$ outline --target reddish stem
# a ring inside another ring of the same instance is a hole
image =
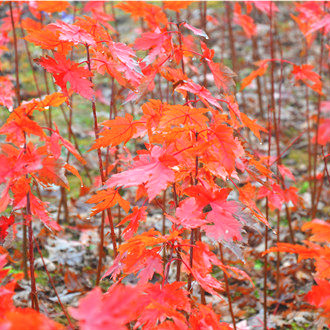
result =
[[[38,243],[33,234],[32,233],[33,239],[35,244],[42,261],[44,267],[50,282],[53,288],[57,298],[58,302],[59,303],[64,314],[72,330],[74,327],[71,321],[70,317],[61,300],[58,294],[56,287],[52,278],[53,277],[51,277],[46,265],[40,248]]]
[[[222,272],[224,273],[224,277],[226,289],[226,291],[228,299],[229,309],[231,316],[233,324],[234,330],[237,330],[235,318],[233,311],[231,298],[229,285],[228,278],[226,272]],[[223,244],[219,243],[219,248],[221,261],[224,266],[225,264],[224,258],[223,254],[222,245]]]
[[[320,122],[321,108],[321,95],[322,94],[318,93],[317,106],[317,112],[315,139],[314,147],[313,162],[313,179],[314,177],[313,184],[312,196],[313,196],[311,215],[312,219],[315,217],[317,210],[318,202],[316,194],[317,194],[317,166],[318,146],[319,126]],[[322,77],[323,51],[324,53],[324,38],[323,31],[324,33],[324,29],[323,27],[321,34],[321,42],[319,64],[319,76]],[[324,5],[325,7],[325,2]]]
[[[97,273],[96,285],[98,285],[101,277],[102,261],[103,254],[104,238],[104,232],[105,218],[106,217],[102,216],[100,229],[99,258]],[[111,209],[107,209],[107,213],[111,231],[111,237],[113,246],[114,256],[116,257],[118,253],[117,249],[116,240],[116,235],[114,229],[113,220],[111,212]],[[95,98],[92,101],[92,109],[94,121],[94,131],[95,137],[97,140],[99,136],[99,132],[97,116]],[[105,177],[103,167],[102,157],[100,148],[97,149],[99,169],[102,185],[105,183]],[[87,62],[88,68],[91,72],[91,63],[90,58],[89,47],[86,43]],[[93,83],[92,77],[89,77],[90,82]]]
[[[34,268],[34,260],[33,241],[32,218],[31,214],[30,203],[30,192],[28,192],[26,198],[26,210],[28,223],[28,227],[29,249],[29,259],[30,267],[31,289],[31,302],[32,306],[31,307],[37,311],[39,311],[38,297],[37,294],[35,277]]]
[[[9,1],[10,12],[11,22],[13,33],[14,43],[15,63],[15,74],[16,84],[15,89],[17,101],[18,105],[22,104],[21,103],[20,89],[19,72],[18,49],[17,51],[17,40],[15,24],[13,14],[12,3],[13,2]]]

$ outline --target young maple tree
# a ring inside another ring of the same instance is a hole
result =
[[[9,3],[1,27],[1,44],[14,46],[14,74],[0,76],[0,102],[8,111],[6,122],[1,125],[0,183],[2,187],[0,198],[0,240],[4,242],[10,230],[22,232],[22,266],[25,279],[30,279],[32,309],[19,309],[13,306],[14,280],[0,287],[0,295],[4,297],[0,324],[9,329],[17,329],[22,317],[28,319],[30,329],[62,329],[61,325],[38,313],[40,308],[34,265],[34,249],[38,250],[68,325],[85,329],[237,329],[229,284],[234,278],[252,289],[255,284],[248,271],[241,269],[240,262],[230,263],[225,261],[223,250],[233,251],[238,260],[244,260],[244,238],[247,232],[265,230],[265,252],[277,252],[276,287],[280,293],[280,252],[297,252],[301,259],[316,258],[316,284],[307,295],[307,302],[323,310],[321,315],[329,322],[329,297],[320,294],[329,287],[327,266],[328,248],[308,242],[306,247],[295,244],[292,212],[304,208],[292,171],[281,161],[283,156],[302,134],[280,150],[281,128],[282,80],[291,79],[295,86],[303,83],[309,104],[308,90],[317,98],[317,115],[306,114],[308,141],[308,177],[311,200],[310,217],[315,218],[325,178],[329,180],[326,149],[329,138],[329,120],[320,114],[329,110],[328,101],[322,101],[326,91],[322,81],[324,37],[329,31],[328,3],[294,4],[298,16],[291,15],[306,38],[306,49],[311,46],[318,32],[321,36],[321,55],[319,72],[307,61],[291,61],[275,55],[276,15],[281,11],[272,1],[225,4],[232,64],[230,69],[210,46],[207,22],[220,25],[216,15],[207,16],[207,4],[201,3],[202,24],[198,27],[182,19],[181,14],[195,5],[188,1],[164,1],[162,5],[139,1],[112,3],[98,1],[81,4],[62,1]],[[85,197],[84,204],[91,205],[88,222],[98,227],[99,236],[95,286],[67,313],[44,261],[33,223],[39,228],[41,222],[53,236],[78,228],[68,225],[70,217],[66,190],[70,189],[68,178],[71,173],[80,180],[80,197]],[[244,32],[241,37],[251,39],[254,49],[253,60],[258,68],[243,78],[239,61],[236,56],[235,24]],[[72,123],[80,111],[77,100],[87,108],[93,120],[92,127],[94,139],[84,155]],[[116,15],[119,10],[130,15],[135,23],[140,20],[139,37],[128,42],[121,42]],[[22,60],[18,53],[20,44],[24,43],[36,90],[34,97],[22,97]],[[269,56],[260,58],[258,53],[257,24],[252,17],[255,12],[264,16],[269,24]],[[256,82],[261,116],[267,119],[267,125],[260,125],[247,110],[245,92]],[[40,191],[56,186],[60,187],[57,222],[50,214]],[[328,222],[315,220],[304,225],[303,230],[312,228],[314,242],[328,242]],[[209,297],[221,298],[227,296],[232,323],[224,322]],[[264,328],[267,329],[267,285],[268,259],[265,253],[263,290]],[[291,244],[280,242],[282,209],[288,222]],[[265,114],[261,80],[270,77],[268,110]],[[276,247],[268,248],[268,232],[272,224],[272,216],[276,217]],[[154,227],[149,224],[149,216],[155,209],[162,214],[161,224]],[[275,102],[275,65],[280,65],[279,103]],[[109,235],[111,243],[111,264],[105,263],[105,251]],[[318,155],[321,148],[324,162],[324,173],[318,173]],[[57,109],[61,109],[67,132],[57,123]],[[263,153],[253,146],[266,140],[269,152]],[[5,248],[1,251],[0,266],[4,266],[8,252]],[[97,177],[91,177],[91,163],[97,164]],[[104,294],[100,287],[101,281],[111,284]],[[89,188],[83,179],[82,168],[92,184]],[[62,206],[67,221],[59,223]],[[104,104],[109,106],[106,116],[100,114]],[[32,56],[28,48],[33,45],[38,56]],[[37,73],[45,79],[42,87],[38,81]],[[108,100],[104,93],[104,85],[110,90]],[[2,278],[8,277],[7,270],[1,270]],[[106,11],[111,4],[111,15]]]

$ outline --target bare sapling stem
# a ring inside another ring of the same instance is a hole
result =
[[[31,307],[37,311],[39,311],[39,306],[37,293],[34,269],[34,257],[33,238],[32,219],[30,205],[30,192],[28,192],[26,198],[27,198],[26,203],[26,209],[28,224],[29,249],[29,260],[30,268],[31,290]]]
[[[227,293],[229,309],[231,316],[234,330],[236,330],[237,329],[236,324],[234,313],[233,311],[231,298],[229,285],[228,278],[226,272],[223,272],[224,274],[225,285],[226,289],[226,293]],[[219,248],[221,261],[224,266],[225,264],[223,253],[222,245],[223,244],[219,243]]]

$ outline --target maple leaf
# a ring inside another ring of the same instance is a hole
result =
[[[142,33],[140,38],[137,38],[135,42],[134,47],[139,50],[151,50],[148,55],[147,59],[144,59],[145,63],[147,60],[150,64],[156,57],[156,56],[160,55],[163,49],[163,46],[166,41],[169,38],[167,34],[163,33],[158,27],[154,32],[148,32]]]
[[[132,213],[127,216],[123,219],[121,221],[117,226],[123,225],[124,224],[129,221],[130,222],[128,226],[126,227],[122,233],[122,235],[125,240],[129,240],[136,232],[138,228],[140,222],[145,221],[147,216],[146,210],[147,208],[143,206],[144,207],[139,208],[135,206],[132,211]]]
[[[6,311],[2,316],[0,322],[0,329],[14,329],[19,330],[30,329],[41,330],[45,329],[50,330],[64,330],[64,327],[60,324],[48,318],[44,315],[30,308],[13,308]]]
[[[251,185],[251,183],[249,183],[240,188],[239,191],[239,200],[246,206],[247,206],[254,216],[260,221],[270,228],[270,226],[267,220],[258,208],[254,200],[256,199],[256,187]]]
[[[310,240],[318,242],[326,242],[330,241],[330,224],[327,222],[318,219],[314,219],[313,221],[305,223],[302,227],[302,230],[305,231],[311,229],[311,230],[313,234],[310,238]]]
[[[125,87],[129,88],[133,88],[132,86],[123,75],[124,74],[122,73],[127,71],[127,69],[128,68],[124,67],[125,70],[121,70],[124,72],[120,72],[119,70],[118,63],[114,60],[110,58],[109,58],[104,54],[99,52],[95,52],[92,63],[92,68],[102,75],[106,74],[107,73],[112,77],[114,77],[119,84]]]
[[[23,29],[30,32],[31,31],[38,30],[42,30],[43,26],[41,23],[29,17],[27,17],[21,20],[21,21]]]
[[[76,149],[72,144],[72,143],[64,138],[60,135],[57,127],[56,126],[56,130],[55,134],[57,134],[59,139],[65,148],[74,155],[79,162],[84,165],[85,163],[86,165],[86,160],[80,155]]]
[[[324,146],[328,143],[330,142],[330,118],[321,118],[320,123],[318,130],[318,136],[317,143]],[[315,143],[316,137],[315,135],[312,140],[313,143]]]
[[[32,29],[28,32],[30,33],[24,37],[24,39],[36,45],[41,47],[43,49],[48,49],[52,50],[56,49],[56,48],[63,53],[67,53],[71,48],[72,44],[65,42],[59,40],[59,38],[58,33],[51,31],[47,26],[42,29]]]
[[[109,49],[113,58],[118,60],[119,61],[125,66],[126,70],[128,69],[133,71],[141,78],[142,74],[139,64],[135,59],[136,55],[132,48],[127,45],[123,43],[117,42],[112,42],[112,41],[108,43]]]
[[[203,52],[203,56],[213,75],[214,81],[219,90],[228,91],[231,86],[235,86],[235,82],[233,79],[236,75],[233,71],[226,66],[221,63],[216,63],[212,60],[214,56],[214,51],[213,49],[209,49],[205,43],[201,41],[201,47]]]
[[[144,16],[146,11],[147,3],[143,1],[128,1],[126,2],[121,2],[115,5],[116,8],[119,8],[124,11],[131,14],[131,16],[134,20],[138,20],[139,18]]]
[[[52,230],[57,231],[61,231],[63,228],[55,221],[50,217],[45,207],[49,204],[47,203],[42,201],[34,195],[30,194],[30,202],[31,212],[35,217],[43,222],[46,227]]]
[[[174,11],[179,12],[182,10],[187,8],[193,1],[168,1],[164,2],[164,7],[165,9],[169,9]]]
[[[151,251],[147,250],[146,250],[142,258],[140,258],[135,261],[135,265],[131,268],[130,267],[129,273],[134,273],[138,272],[138,278],[140,279],[139,283],[144,284],[151,280],[155,272],[160,273],[158,274],[163,275],[163,268],[162,257],[156,252],[152,250]]]
[[[201,285],[204,290],[212,294],[220,296],[216,290],[223,291],[223,284],[211,275],[212,267],[212,263],[223,268],[221,262],[217,260],[216,256],[211,252],[206,244],[199,241],[195,244],[196,246],[193,250],[193,258],[194,262],[192,268],[187,269],[193,276],[197,282]],[[180,253],[185,265],[189,264],[189,254]]]
[[[235,168],[236,159],[239,154],[238,145],[235,140],[233,136],[233,132],[232,128],[224,124],[220,124],[212,127],[208,134],[208,142],[210,146],[203,156],[205,160],[206,165],[212,168],[212,161],[219,166],[219,163],[230,175]]]
[[[14,106],[13,100],[15,93],[14,86],[11,81],[7,76],[1,76],[0,79],[0,91],[1,89],[0,98],[0,105],[4,105],[5,106],[11,111],[13,110],[13,104]]]
[[[55,221],[50,217],[46,209],[49,203],[42,201],[31,193],[30,189],[29,182],[26,178],[22,176],[18,181],[17,179],[15,183],[11,189],[14,195],[14,199],[13,210],[21,209],[26,208],[27,202],[27,195],[29,192],[31,214],[35,217],[43,222],[45,226],[51,230],[58,231],[62,230],[62,227]]]
[[[225,328],[221,329],[219,329],[220,325],[219,318],[220,320],[220,315],[215,314],[213,310],[211,305],[206,305],[198,304],[198,307],[194,308],[194,309],[190,315],[189,319],[189,323],[191,326],[193,330],[202,329],[214,329],[225,330]],[[233,329],[230,327],[228,327],[228,330]]]
[[[302,199],[298,194],[298,188],[292,186],[284,190],[284,194],[285,200],[287,203],[291,201],[294,206],[298,206],[300,204],[302,208],[304,207]]]
[[[309,303],[319,308],[323,308],[327,313],[327,315],[329,315],[330,309],[330,282],[322,279],[315,279],[317,283],[317,285],[313,286],[310,292],[309,291],[305,297],[305,298]]]
[[[208,212],[207,221],[214,224],[202,226],[203,230],[205,231],[206,235],[212,238],[217,241],[224,240],[224,241],[241,240],[242,238],[240,233],[242,226],[240,222],[233,216],[238,213],[240,208],[236,202],[232,201],[223,201],[221,202],[216,202],[210,203],[212,211]]]
[[[208,107],[209,107],[209,103],[210,104],[221,110],[222,110],[222,108],[218,102],[216,98],[213,97],[209,90],[205,88],[205,87],[193,82],[192,80],[188,79],[188,80],[183,82],[179,87],[175,88],[175,90],[179,92],[186,91],[198,96],[203,103]]]
[[[101,279],[103,280],[105,278],[114,279],[112,280],[117,281],[118,277],[119,276],[121,272],[123,272],[125,265],[125,259],[127,256],[127,254],[118,254],[116,258],[114,260],[112,265],[105,273],[102,277]]]
[[[323,95],[322,90],[322,83],[319,74],[311,70],[315,67],[314,66],[306,64],[304,64],[300,66],[294,65],[291,73],[294,77],[296,82],[297,82],[301,80],[302,81],[309,87],[321,95]],[[312,82],[313,84],[309,83]]]
[[[150,29],[154,29],[160,26],[160,24],[166,25],[168,23],[167,18],[165,14],[160,7],[143,1],[125,1],[127,2],[122,2],[116,5],[116,7],[121,9],[126,12],[131,14],[132,18],[136,20],[143,18],[149,25]]]
[[[316,37],[311,34],[307,33],[310,29],[310,22],[305,20],[306,19],[302,18],[302,14],[297,17],[291,14],[290,13],[291,18],[297,23],[300,30],[303,34],[306,39],[307,45],[310,46],[313,41],[313,39]]]
[[[96,329],[113,329],[124,330],[128,329],[125,325],[134,320],[137,316],[137,312],[140,308],[139,300],[140,294],[140,289],[122,285],[123,284],[117,284],[110,287],[107,294],[103,295],[100,288],[95,288],[87,294],[84,298],[80,299],[78,308],[70,308],[69,311],[72,316],[79,321],[79,328],[83,330]]]
[[[37,2],[36,3],[37,9],[40,11],[44,11],[48,13],[61,12],[68,8],[70,5],[71,4],[67,1],[39,1]]]
[[[270,209],[274,210],[277,209],[281,210],[284,200],[284,195],[283,191],[279,185],[275,183],[271,185],[271,188],[264,186],[260,187],[258,194],[258,199],[260,199],[266,197],[268,198],[269,202]]]
[[[118,190],[110,189],[104,189],[106,190],[101,190],[97,191],[96,195],[93,196],[85,202],[91,204],[98,203],[97,205],[92,208],[92,211],[90,215],[93,216],[98,213],[104,210],[108,209],[112,207],[118,203],[125,211],[127,213],[129,210],[130,206],[129,202],[123,199],[120,195]]]
[[[230,87],[235,86],[235,83],[233,79],[236,75],[231,69],[221,63],[216,63],[212,61],[208,60],[207,63],[213,75],[215,84],[219,90],[228,91]]]
[[[7,229],[14,223],[15,219],[13,215],[9,216],[11,217],[1,216],[0,219],[0,240],[4,240],[8,234]]]
[[[55,23],[47,25],[49,26],[47,27],[51,30],[59,31],[59,40],[71,42],[76,45],[81,43],[82,44],[92,46],[96,46],[96,43],[94,39],[91,34],[90,34],[79,26],[71,24],[68,24],[62,21],[58,21]]]
[[[283,165],[279,164],[277,164],[277,166],[279,170],[279,171],[283,178],[287,177],[292,180],[295,181],[295,177],[293,175],[290,169]]]
[[[93,99],[94,92],[92,88],[93,84],[87,79],[93,75],[88,69],[81,67],[80,68],[78,63],[75,63],[68,59],[63,55],[57,52],[56,52],[53,58],[47,56],[40,59],[37,62],[42,66],[49,72],[53,74],[56,84],[60,86],[65,96],[69,95],[67,88],[67,83],[69,83],[72,90],[78,93],[82,96],[88,99]]]
[[[316,249],[314,249],[297,244],[283,243],[277,243],[277,246],[275,247],[270,248],[262,254],[266,254],[272,252],[284,252],[295,253],[299,255],[299,257],[298,262],[302,259],[310,259],[314,258],[319,255],[318,254]]]
[[[323,247],[325,248],[320,248],[318,249],[319,255],[315,255],[314,257],[316,261],[315,264],[316,272],[315,276],[319,278],[330,280],[330,248],[328,247]]]
[[[216,190],[208,189],[201,185],[196,185],[186,189],[185,192],[188,196],[193,196],[195,201],[195,205],[190,202],[190,211],[187,210],[187,215],[192,214],[198,210],[199,212],[209,205],[213,209],[207,213],[207,217],[201,227],[206,233],[210,237],[217,241],[222,240],[227,241],[238,240],[242,239],[240,232],[242,225],[238,219],[243,220],[242,208],[241,208],[240,204],[234,201],[228,201],[226,200],[231,189],[224,189]],[[190,218],[194,219],[193,214]]]
[[[162,237],[159,232],[153,229],[151,229],[139,235],[133,237],[119,247],[119,252],[123,255],[129,252],[129,257],[134,265],[138,259],[143,257],[143,256],[150,247],[154,247],[159,248],[158,245],[165,242],[166,238]]]
[[[268,64],[267,60],[263,60],[256,63],[259,67],[257,70],[255,70],[242,80],[241,85],[241,90],[245,89],[247,86],[251,84],[253,80],[260,76],[264,75],[267,70],[268,66]]]
[[[101,137],[96,140],[93,146],[90,150],[98,149],[102,147],[112,146],[116,146],[123,142],[126,144],[132,137],[137,131],[137,128],[142,125],[140,121],[135,121],[134,123],[132,115],[126,113],[124,118],[122,117],[116,117],[115,119],[107,121],[102,123],[102,125],[110,128],[110,130],[106,129],[100,133]]]
[[[253,20],[250,16],[242,14],[241,11],[241,6],[238,4],[240,3],[235,3],[234,17],[234,21],[235,23],[240,25],[243,29],[248,38],[250,38],[256,34],[256,26]]]
[[[273,1],[251,1],[255,6],[257,9],[265,13],[269,16],[270,16],[272,12],[273,15],[280,10],[278,8]]]
[[[159,100],[150,99],[150,101],[142,105],[142,110],[144,115],[142,116],[141,121],[145,123],[148,131],[149,138],[153,136],[152,132],[157,128],[159,124],[162,117],[164,107],[162,102]]]
[[[142,326],[147,329],[154,328],[155,325],[164,321],[168,318],[173,319],[174,322],[179,329],[185,329],[187,325],[184,315],[177,311],[181,311],[190,312],[190,304],[187,291],[181,288],[186,283],[182,282],[174,282],[163,286],[158,283],[153,284],[149,283],[144,291],[145,294],[141,296],[140,303],[143,307],[140,315],[135,326],[138,327]]]
[[[67,163],[64,166],[64,168],[73,174],[79,179],[81,184],[81,188],[83,188],[84,187],[82,178],[78,170],[73,166]]]
[[[11,142],[18,146],[22,145],[26,140],[26,133],[28,136],[31,134],[38,136],[43,140],[46,136],[42,129],[36,122],[32,120],[26,115],[21,115],[23,116],[17,117],[13,120],[9,117],[6,124],[3,125],[0,129],[0,134],[6,134],[6,141]]]
[[[62,186],[68,189],[69,189],[67,178],[65,177],[64,164],[63,160],[54,158],[55,157],[44,157],[42,160],[42,168],[37,172],[38,180],[43,183],[47,185],[49,185],[53,184]]]
[[[9,178],[16,179],[27,174],[35,172],[42,168],[42,156],[36,148],[29,142],[26,147],[26,152],[24,153],[20,150],[14,147],[13,145],[5,144],[2,145],[2,150],[4,154],[8,155],[8,157],[3,157],[6,159],[1,163],[2,167],[0,173],[5,177]]]
[[[192,26],[185,22],[183,24],[184,28],[185,27],[191,31],[196,35],[204,37],[207,39],[208,39],[208,35],[202,30]]]
[[[205,274],[204,272],[199,272],[196,268],[192,268],[191,272],[196,281],[200,284],[203,289],[213,295],[221,296],[220,295],[217,291],[214,290],[223,291],[224,289],[223,284],[220,282],[210,274],[209,273]]]
[[[246,115],[244,113],[240,113],[240,116],[243,124],[249,128],[259,140],[259,141],[261,140],[260,135],[260,131],[267,133],[267,129],[261,126],[256,123],[256,119],[254,120],[251,119]]]
[[[1,212],[5,211],[10,201],[10,197],[9,192],[10,186],[8,183],[3,189],[0,196],[0,212]],[[1,157],[0,159],[1,161]]]
[[[205,187],[204,185],[199,185],[199,184],[187,188],[184,192],[189,196],[194,197],[200,206],[202,208],[203,208],[209,204],[209,203],[217,201],[225,201],[229,194],[231,190],[232,189],[226,188],[225,188],[218,190],[214,190],[209,187]]]
[[[137,186],[145,182],[149,198],[149,202],[156,197],[161,191],[167,187],[167,184],[174,181],[174,171],[167,166],[168,159],[165,154],[166,150],[162,150],[162,148],[158,146],[154,146],[149,154],[140,155],[139,160],[135,161],[133,168],[114,175],[109,179],[107,180],[106,185],[109,187],[121,186],[122,187],[128,187]],[[174,159],[169,159],[173,163]]]
[[[195,198],[191,197],[193,198],[188,198],[182,201],[177,209],[175,214],[177,218],[171,217],[170,218],[171,221],[186,228],[197,228],[204,224],[206,222],[203,216],[201,207],[197,204]]]
[[[323,34],[325,35],[329,33],[330,29],[330,14],[326,14],[325,16],[316,22],[311,25],[308,31],[307,35],[311,34],[321,29],[323,29]]]
[[[207,108],[193,108],[188,106],[176,105],[165,105],[159,125],[162,127],[167,127],[171,128],[173,126],[185,127],[184,126],[194,127],[198,129],[202,129],[206,127],[206,123],[208,119],[204,114],[209,111]]]
[[[47,110],[44,108],[47,108],[51,106],[56,107],[57,107],[64,103],[67,99],[68,98],[61,93],[57,92],[50,94],[45,96],[45,98],[39,102],[38,106],[38,110],[41,111]]]

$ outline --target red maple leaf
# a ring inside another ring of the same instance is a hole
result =
[[[195,198],[200,210],[201,210],[208,205],[213,209],[207,213],[207,216],[202,227],[208,236],[218,241],[222,240],[226,241],[239,240],[242,238],[240,232],[242,225],[238,219],[243,220],[241,211],[242,211],[241,205],[234,201],[228,201],[226,200],[231,189],[224,189],[216,190],[208,189],[201,185],[197,185],[186,189],[185,193]]]
[[[234,18],[234,22],[238,24],[242,27],[248,38],[250,38],[254,35],[256,34],[256,26],[252,18],[253,17],[248,16],[241,13],[241,6],[236,1],[235,5]]]
[[[15,95],[15,92],[14,87],[10,79],[6,76],[2,76],[1,78],[0,76],[0,91],[1,89],[0,97],[0,105],[4,105],[5,106],[11,111],[13,110],[13,99]]]
[[[50,30],[54,30],[59,32],[59,40],[64,41],[72,42],[76,45],[78,44],[82,44],[92,46],[96,46],[96,43],[94,39],[91,34],[90,34],[79,26],[71,24],[68,24],[62,21],[57,21],[56,23],[50,24],[47,26]]]
[[[185,22],[184,21],[183,26],[191,31],[196,35],[204,37],[207,39],[208,39],[208,36],[205,31],[202,30],[192,26]]]
[[[79,325],[81,329],[114,329],[123,330],[127,329],[126,325],[136,317],[136,311],[140,308],[139,299],[139,288],[127,287],[121,284],[117,284],[110,288],[107,294],[103,295],[101,289],[97,287],[88,293],[86,297],[82,298],[79,302],[78,308],[70,308],[70,313],[75,319],[79,320]]]
[[[137,131],[137,127],[141,126],[141,122],[133,121],[132,115],[126,113],[125,117],[116,117],[115,119],[106,121],[102,123],[103,126],[111,128],[103,130],[100,134],[102,136],[96,140],[93,146],[90,150],[97,149],[101,147],[116,146],[123,142],[126,144],[132,137]]]
[[[147,32],[142,34],[140,38],[136,39],[134,46],[136,49],[141,50],[150,50],[148,57],[148,61],[151,62],[159,55],[162,53],[164,43],[169,39],[168,34],[161,32],[162,31],[158,28],[153,32]]]
[[[162,190],[166,188],[169,183],[174,181],[174,171],[168,167],[168,161],[172,162],[172,166],[174,166],[173,161],[175,162],[173,157],[169,159],[165,154],[165,150],[158,146],[154,146],[149,154],[143,154],[139,156],[139,160],[135,161],[133,168],[114,175],[105,183],[109,187],[116,187],[114,186],[128,187],[137,186],[144,183],[145,184],[150,201],[156,197]]]
[[[179,92],[184,91],[189,92],[193,94],[198,96],[203,103],[208,107],[209,107],[209,103],[210,104],[221,110],[222,110],[222,108],[218,102],[216,98],[213,97],[210,91],[203,86],[200,85],[194,82],[190,79],[186,80],[188,81],[185,81],[178,87],[175,90]]]
[[[212,238],[217,241],[225,240],[223,241],[241,240],[242,238],[240,233],[242,224],[233,216],[239,212],[240,208],[237,202],[233,201],[218,201],[210,203],[212,210],[208,213],[207,217],[207,221],[213,224],[207,225],[202,226],[207,236]]]
[[[205,59],[213,75],[216,86],[221,90],[228,91],[230,87],[235,85],[235,83],[233,79],[236,75],[232,70],[223,64],[221,63],[216,63],[212,60],[214,56],[214,50],[208,48],[206,44],[203,42],[201,42],[201,47],[203,51],[203,56]]]
[[[322,95],[323,95],[322,90],[322,82],[320,78],[319,74],[311,70],[315,67],[312,65],[304,64],[299,66],[295,64],[291,73],[294,77],[296,82],[302,81],[309,87],[318,93]],[[313,84],[310,83],[312,82]]]
[[[324,146],[328,143],[330,142],[330,118],[321,118],[320,124],[319,127],[318,138],[317,143]],[[315,144],[316,137],[315,135],[312,140]]]
[[[85,202],[90,204],[99,203],[92,208],[91,216],[93,216],[98,213],[104,210],[112,207],[118,203],[127,213],[129,210],[130,206],[129,202],[123,199],[120,195],[118,191],[118,190],[111,189],[107,189],[105,190],[101,190],[96,193],[97,194],[93,196],[88,200]]]
[[[123,219],[121,221],[117,226],[123,225],[124,224],[129,221],[129,225],[126,227],[122,233],[122,235],[125,240],[129,240],[136,232],[141,221],[145,221],[147,216],[146,209],[146,207],[140,207],[142,208],[134,207],[131,214],[130,214]]]
[[[314,285],[311,290],[305,297],[308,302],[313,305],[319,308],[323,308],[327,313],[327,315],[329,315],[330,309],[330,282],[326,280],[322,279],[315,279],[318,285]]]
[[[181,202],[179,206],[176,210],[176,218],[170,216],[170,220],[175,223],[184,227],[185,228],[195,228],[199,227],[207,222],[204,218],[203,214],[202,213],[202,208],[196,202],[195,198],[191,197],[192,198],[187,198]]]
[[[6,239],[5,238],[8,234],[7,229],[13,224],[15,219],[13,215],[9,216],[11,217],[1,216],[0,219],[0,240]]]
[[[92,88],[93,84],[87,79],[93,75],[88,69],[81,67],[80,68],[78,63],[73,62],[65,57],[65,56],[57,52],[54,56],[54,58],[47,56],[40,59],[37,62],[42,66],[49,72],[53,74],[56,84],[62,88],[64,95],[68,96],[69,94],[67,87],[67,83],[70,83],[70,87],[73,91],[78,93],[82,96],[88,99],[93,99],[94,92]]]
[[[183,9],[185,9],[190,5],[192,1],[166,1],[168,2],[164,2],[164,8],[167,9],[172,10],[178,12],[179,12]]]
[[[263,60],[256,63],[255,63],[258,67],[258,69],[257,69],[252,72],[246,77],[242,80],[241,85],[241,90],[242,90],[252,83],[253,80],[260,76],[264,75],[267,70],[268,66],[268,62],[267,60]]]

